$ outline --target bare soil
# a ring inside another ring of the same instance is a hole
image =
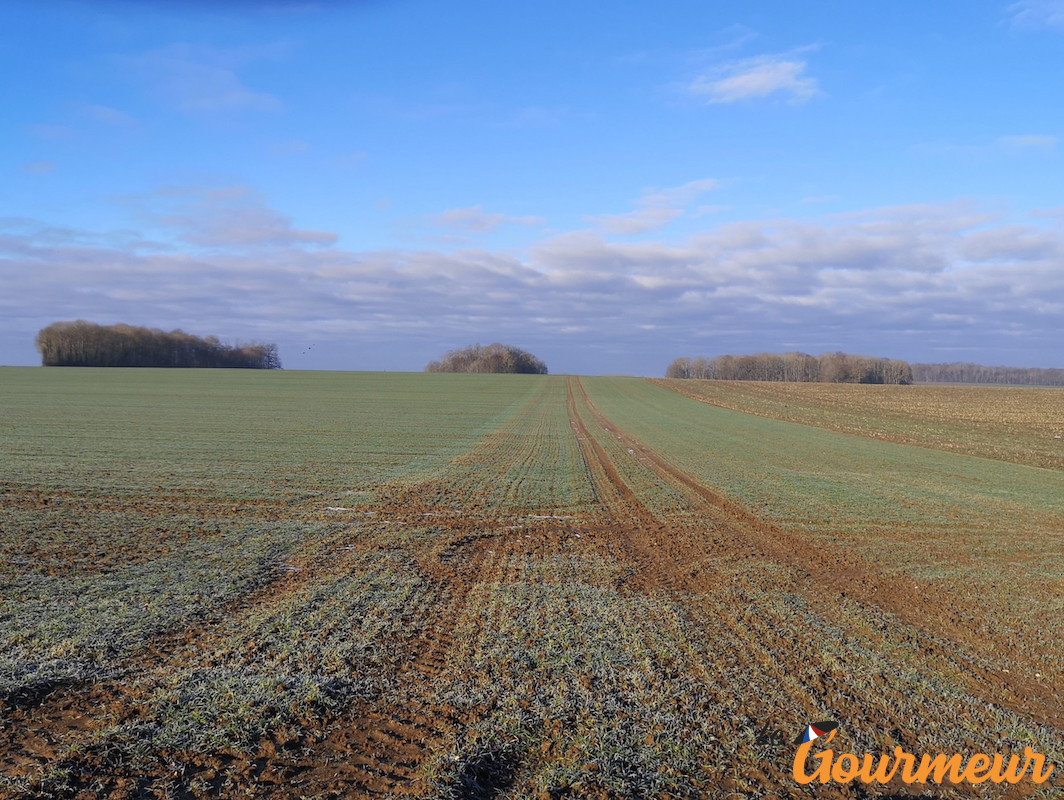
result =
[[[432,776],[442,755],[451,752],[478,718],[477,711],[441,701],[440,682],[463,669],[459,622],[483,618],[471,604],[478,588],[513,580],[521,556],[547,557],[567,552],[600,553],[620,566],[619,591],[677,602],[706,636],[727,629],[752,643],[739,657],[786,686],[802,660],[801,631],[776,629],[736,608],[722,616],[738,574],[755,591],[796,597],[830,621],[845,601],[888,619],[885,639],[918,643],[929,663],[943,664],[962,677],[964,693],[1059,734],[1064,730],[1064,710],[1059,687],[1044,684],[1025,672],[995,670],[991,643],[974,638],[964,626],[952,622],[954,604],[948,596],[928,594],[855,555],[778,528],[693,478],[598,413],[578,377],[568,383],[568,412],[595,498],[595,511],[567,520],[564,515],[522,515],[482,507],[463,510],[463,498],[446,495],[446,486],[398,487],[382,503],[361,507],[396,525],[433,526],[435,536],[409,544],[407,551],[429,586],[429,624],[395,644],[402,651],[388,680],[402,690],[360,701],[274,732],[252,752],[157,753],[140,763],[95,742],[93,735],[116,725],[135,725],[144,718],[146,698],[136,677],[165,671],[211,651],[240,612],[265,605],[346,568],[343,559],[318,567],[311,551],[293,556],[294,568],[197,627],[160,636],[126,662],[115,680],[47,686],[30,696],[12,696],[0,710],[0,775],[28,782],[0,787],[0,797],[138,798],[143,797],[432,797],[443,791]],[[704,796],[808,797],[789,777],[791,751],[750,758],[735,774],[709,769],[695,780]],[[530,757],[501,753],[454,765],[448,791],[459,798],[503,796]],[[684,496],[690,506],[682,517],[654,513],[629,482],[605,445],[610,437],[657,478]],[[855,694],[840,716],[897,731],[899,744],[917,745],[906,737],[913,721],[884,701],[871,709],[869,692]],[[815,678],[790,689],[794,720],[815,720],[821,712]],[[234,503],[224,513],[261,515],[270,518],[316,513],[307,505]],[[590,770],[587,781],[546,796],[612,797]],[[182,513],[217,515],[217,502],[171,497]],[[862,797],[863,788],[819,786],[816,797]],[[81,501],[39,494],[18,501],[31,506]],[[353,553],[382,546],[371,538],[353,536],[345,546]],[[992,796],[1030,796],[1033,788],[1021,784]],[[707,677],[705,690],[721,694],[744,689],[720,686]],[[163,497],[129,504],[169,509]],[[748,723],[721,719],[722,733]],[[83,508],[115,510],[107,501],[93,501]],[[899,784],[883,791],[906,795],[914,790]],[[985,797],[969,786],[948,791]],[[822,692],[832,690],[830,676],[823,677]],[[945,712],[928,705],[928,718]],[[749,706],[759,707],[753,691]]]

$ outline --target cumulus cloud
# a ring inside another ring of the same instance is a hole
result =
[[[1014,262],[1059,259],[1062,254],[1060,237],[1051,231],[1035,229],[1029,226],[1004,225],[992,229],[973,232],[959,242],[958,250],[961,255],[972,262],[990,262],[999,261]]]
[[[803,103],[817,96],[820,92],[817,81],[805,74],[807,62],[793,54],[775,54],[743,59],[720,65],[697,77],[690,84],[687,91],[708,103],[724,104],[766,97],[776,94],[784,95],[793,103]]]
[[[1064,304],[1064,231],[1053,221],[1020,225],[968,202],[902,206],[809,220],[769,219],[721,224],[679,243],[612,241],[600,231],[573,232],[544,239],[522,256],[478,247],[445,252],[428,248],[358,251],[337,247],[331,234],[301,229],[245,187],[210,190],[166,190],[146,201],[154,226],[191,245],[173,249],[136,237],[63,229],[19,219],[0,220],[0,337],[19,329],[29,343],[36,329],[56,319],[89,318],[102,322],[125,321],[280,340],[298,336],[349,344],[373,336],[399,342],[504,338],[560,343],[571,362],[553,369],[659,371],[675,355],[798,348],[816,352],[839,348],[928,361],[965,347],[1000,363],[1010,351],[1049,365],[1056,357]],[[581,354],[616,349],[615,362],[579,361]],[[631,365],[635,351],[656,353],[650,366]],[[394,365],[417,370],[424,362]]]

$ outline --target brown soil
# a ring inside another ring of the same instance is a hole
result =
[[[438,534],[408,548],[419,570],[430,582],[431,626],[410,633],[391,679],[401,692],[363,701],[276,733],[253,753],[158,754],[146,764],[135,765],[92,743],[91,735],[109,726],[141,720],[146,699],[132,687],[135,678],[164,672],[211,650],[240,610],[267,605],[304,585],[346,569],[342,559],[320,568],[310,552],[289,559],[299,566],[196,628],[158,637],[123,665],[124,678],[92,684],[61,685],[28,697],[10,698],[0,709],[0,775],[24,782],[0,787],[0,797],[153,798],[169,783],[174,797],[429,797],[435,791],[424,770],[435,760],[454,749],[475,717],[439,702],[433,686],[465,653],[456,635],[460,620],[479,617],[468,608],[474,588],[509,579],[515,554],[558,554],[578,533],[583,549],[607,553],[626,568],[623,590],[672,599],[688,609],[692,620],[702,619],[751,639],[760,670],[784,682],[797,654],[791,634],[759,626],[756,620],[721,613],[719,599],[730,565],[745,567],[767,592],[780,590],[770,566],[782,571],[787,588],[829,618],[842,597],[886,612],[926,648],[928,657],[948,662],[966,676],[968,693],[1032,721],[1064,731],[1064,705],[1054,687],[985,667],[978,656],[985,646],[950,621],[949,598],[925,595],[849,552],[825,547],[768,523],[699,482],[601,416],[577,377],[568,383],[568,413],[595,496],[595,512],[573,520],[521,518],[520,535],[498,535],[516,514],[479,509],[456,513],[445,486],[397,487],[372,507],[377,519],[412,526],[432,525]],[[602,442],[611,434],[662,481],[687,497],[691,511],[681,520],[653,513],[627,481]],[[723,774],[712,778],[714,796],[808,796],[791,781],[786,759],[752,768],[739,780]],[[793,690],[794,718],[815,719],[818,709],[810,688]],[[282,517],[306,509],[236,504],[230,512]],[[355,552],[383,547],[379,540],[359,535],[339,543]],[[859,797],[853,788],[818,787],[817,797]],[[908,722],[881,708],[879,723],[904,730]],[[192,499],[183,513],[216,515],[215,502],[196,510]],[[20,502],[40,506],[43,497],[27,497]],[[495,796],[488,787],[470,797]],[[609,796],[588,788],[583,796]],[[1013,795],[1030,794],[1019,785]],[[90,742],[71,752],[69,745]]]

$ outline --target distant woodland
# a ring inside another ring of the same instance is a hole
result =
[[[225,345],[215,335],[203,338],[177,330],[170,332],[122,324],[103,326],[82,320],[70,322],[56,322],[41,330],[36,337],[36,346],[42,357],[42,366],[149,367],[220,368],[281,369],[277,345],[258,343]]]
[[[782,354],[724,355],[712,358],[677,358],[667,368],[666,377],[729,380],[883,384],[911,384],[914,379],[913,368],[905,361],[847,354],[840,352],[828,353],[818,357],[797,352]]]
[[[545,363],[531,354],[517,347],[496,343],[486,346],[482,346],[478,344],[446,353],[440,360],[430,362],[425,368],[425,372],[547,374],[548,370]]]
[[[916,363],[912,365],[914,381],[925,383],[954,383],[1053,386],[1064,386],[1064,369],[1054,368],[1025,368],[994,366],[986,366],[970,363],[955,362],[951,363],[928,364]]]

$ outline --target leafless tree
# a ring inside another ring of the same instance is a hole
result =
[[[909,384],[913,382],[913,370],[907,362],[891,359],[854,355],[838,352],[827,353],[817,357],[798,352],[782,354],[724,355],[713,358],[676,358],[667,368],[666,377],[728,380],[877,383]]]
[[[1023,385],[1052,386],[1064,386],[1064,369],[1056,368],[1039,368],[988,366],[971,363],[954,362],[933,364],[917,363],[912,365],[913,379],[918,382]]]
[[[548,370],[544,362],[527,352],[514,346],[494,343],[485,347],[479,344],[448,352],[440,360],[430,362],[425,368],[425,372],[505,373],[536,374],[547,374]]]
[[[36,345],[45,366],[164,367],[207,367],[281,369],[281,363],[276,344],[251,343],[228,346],[214,336],[202,338],[177,330],[170,332],[122,324],[102,326],[82,320],[71,322],[57,322],[41,330],[36,337]]]

